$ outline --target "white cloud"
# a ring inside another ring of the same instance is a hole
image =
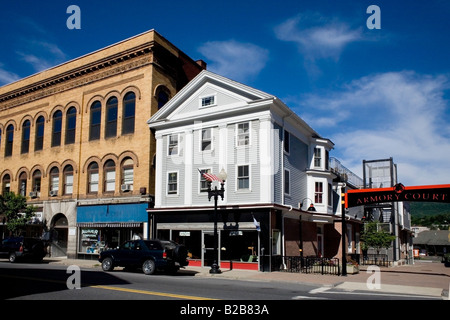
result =
[[[3,69],[1,63],[0,66],[0,86],[8,84],[16,81],[20,79],[20,77],[16,74]]]
[[[48,69],[65,61],[67,58],[66,54],[56,45],[50,42],[46,41],[30,40],[32,41],[24,41],[24,48],[16,52],[21,59],[32,66],[35,71],[38,72]],[[34,54],[28,53],[30,50]]]
[[[450,183],[450,135],[449,124],[450,102],[444,98],[445,91],[449,89],[449,79],[445,76],[432,76],[420,75],[413,72],[391,72],[361,78],[344,87],[342,91],[319,96],[309,94],[302,103],[303,118],[320,132],[325,130],[327,135],[336,145],[335,154],[350,168],[355,168],[357,174],[361,172],[362,160],[383,159],[392,157],[398,165],[399,180],[406,185],[435,184]]]
[[[347,24],[336,20],[330,21],[316,14],[301,14],[282,23],[275,28],[275,33],[278,39],[284,41],[293,42],[297,44],[300,51],[304,54],[306,59],[313,61],[317,59],[329,58],[338,59],[344,47],[353,42],[362,40],[362,32],[361,28],[357,29],[353,29]]]
[[[209,60],[208,65],[209,70],[237,81],[244,82],[250,78],[256,76],[265,66],[268,60],[268,51],[256,45],[249,43],[243,43],[233,40],[229,40],[227,41],[213,41],[204,43],[199,49],[199,52]]]

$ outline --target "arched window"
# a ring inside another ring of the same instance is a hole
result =
[[[99,178],[99,168],[97,163],[96,162],[92,162],[88,167],[88,193],[96,193],[98,192]]]
[[[66,145],[75,143],[76,129],[76,115],[77,111],[75,107],[70,107],[66,115],[66,126],[65,143]]]
[[[112,97],[107,101],[106,108],[106,123],[105,134],[105,138],[114,137],[116,137],[117,133],[117,128],[118,104],[118,100],[116,97]]]
[[[31,122],[28,120],[27,120],[23,123],[22,130],[22,138],[21,153],[24,154],[28,153],[29,151],[30,133],[31,126]]]
[[[59,170],[57,167],[53,167],[50,172],[50,194],[51,196],[55,196],[58,194],[59,188]]]
[[[26,196],[27,184],[27,174],[24,172],[22,172],[19,177],[19,194],[25,197]]]
[[[73,171],[74,173],[73,167],[72,165],[68,165],[64,168],[63,172],[64,180],[64,193],[65,195],[69,195],[73,193],[73,183],[74,179]]]
[[[12,156],[13,149],[14,133],[14,127],[11,123],[7,128],[6,133],[6,138],[5,153],[5,157],[9,157]]]
[[[122,177],[121,181],[122,187],[122,191],[132,191],[133,189],[134,164],[132,159],[131,158],[127,158],[122,162],[121,173]]]
[[[104,168],[104,191],[107,192],[114,192],[115,190],[116,173],[115,170],[115,163],[113,160],[109,160],[105,163]]]
[[[51,144],[52,147],[59,146],[61,145],[61,141],[62,123],[62,112],[58,110],[54,113],[53,118],[52,143]]]
[[[170,94],[169,90],[166,87],[162,86],[159,89],[158,87],[158,91],[156,95],[157,100],[158,104],[158,110],[164,106],[169,100]]]
[[[10,185],[11,179],[9,174],[5,174],[2,180],[2,194],[4,195],[9,192],[10,192]]]
[[[135,121],[135,107],[136,97],[134,93],[130,92],[125,95],[123,103],[123,115],[122,134],[134,133]]]
[[[45,120],[43,116],[41,116],[37,119],[36,123],[35,136],[35,151],[38,151],[43,149],[44,134]]]
[[[39,170],[35,170],[32,176],[32,191],[36,193],[36,197],[38,197],[40,196],[41,184],[41,176],[42,178],[41,171]]]
[[[89,140],[96,140],[100,139],[101,119],[101,104],[99,101],[95,101],[91,106],[90,113],[90,125]]]

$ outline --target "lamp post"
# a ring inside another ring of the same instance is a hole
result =
[[[218,217],[217,206],[219,195],[223,201],[225,189],[224,188],[224,184],[227,178],[227,174],[223,168],[217,177],[221,180],[220,183],[221,186],[219,190],[217,180],[215,184],[214,189],[211,189],[212,181],[209,181],[208,186],[208,198],[210,202],[212,197],[214,197],[214,260],[210,270],[210,274],[220,274],[221,272],[218,263],[219,258],[218,255],[218,242],[217,223]]]

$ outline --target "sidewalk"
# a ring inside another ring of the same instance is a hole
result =
[[[361,266],[359,274],[350,274],[343,276],[312,274],[280,272],[265,272],[241,270],[236,270],[222,269],[222,274],[209,274],[209,268],[193,267],[187,267],[178,272],[191,274],[196,277],[209,277],[231,279],[247,281],[273,281],[316,285],[326,287],[332,287],[351,291],[355,290],[359,290],[405,294],[410,294],[439,297],[444,299],[448,299],[450,282],[450,268],[445,267],[443,263],[437,262],[416,261],[414,265],[409,265],[390,267],[380,267],[380,288],[370,289],[367,283],[371,284],[375,284],[375,274],[371,271],[367,271],[368,266]],[[95,268],[101,270],[100,263],[96,260],[89,260],[58,258],[44,258],[49,264],[76,265],[82,268]]]

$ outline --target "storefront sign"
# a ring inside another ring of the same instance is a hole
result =
[[[367,189],[349,190],[345,195],[345,207],[347,208],[365,205],[369,205],[379,203],[400,202],[404,201],[409,202],[429,202],[450,203],[450,185],[415,186],[411,187],[406,187],[401,184],[398,184],[390,188]]]

